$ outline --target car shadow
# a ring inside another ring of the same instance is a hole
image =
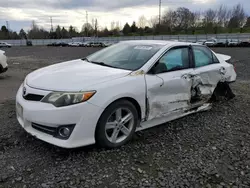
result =
[[[0,75],[0,80],[5,80],[11,77],[12,76],[6,75]]]

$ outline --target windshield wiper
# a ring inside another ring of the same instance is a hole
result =
[[[84,59],[80,59],[84,61],[90,62],[88,58],[82,58]]]
[[[117,67],[110,65],[106,64],[103,62],[102,62],[88,61],[90,62],[94,64],[95,64],[99,65],[113,68],[117,68]]]

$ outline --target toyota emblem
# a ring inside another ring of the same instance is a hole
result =
[[[27,95],[26,94],[26,89],[27,88],[23,87],[23,96]]]

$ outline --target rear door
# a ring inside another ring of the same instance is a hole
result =
[[[191,86],[192,80],[186,78],[186,75],[193,74],[193,68],[190,67],[191,60],[190,58],[191,48],[188,46],[178,46],[180,47],[175,47],[169,50],[162,56],[145,76],[147,87],[147,97],[148,109],[147,120],[150,120],[165,117],[170,117],[175,113],[179,111],[187,108],[190,106],[191,94]]]
[[[220,80],[222,80],[223,76],[225,73],[225,69],[222,64],[221,64],[217,58],[209,48],[205,46],[194,46],[196,45],[192,46],[193,56],[193,60],[194,73],[192,76],[193,83],[192,86],[193,95],[194,99],[197,99],[194,101],[200,100],[204,100],[204,101],[208,100],[212,96],[213,92],[217,85]]]

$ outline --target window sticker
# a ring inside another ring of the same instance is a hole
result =
[[[150,46],[135,46],[134,49],[145,50],[151,50],[153,48]]]

